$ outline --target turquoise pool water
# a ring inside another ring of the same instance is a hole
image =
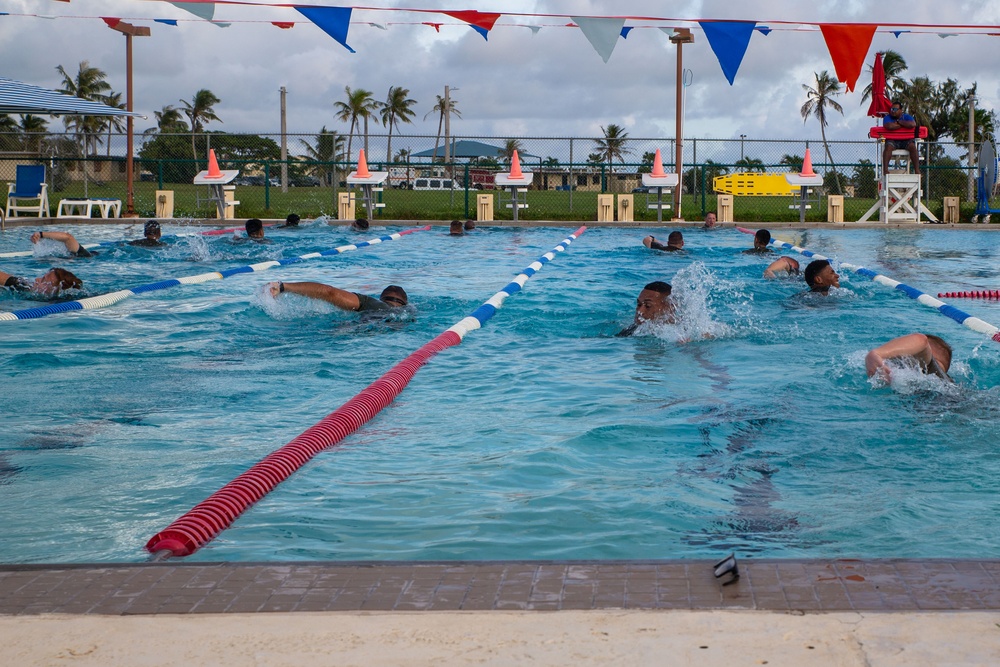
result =
[[[843,270],[840,291],[825,299],[803,295],[804,282],[760,278],[767,260],[742,254],[752,238],[732,230],[686,232],[686,253],[665,255],[642,248],[643,229],[590,229],[525,285],[485,327],[431,359],[394,403],[338,447],[321,453],[189,560],[534,559],[702,558],[730,552],[756,557],[989,557],[1000,547],[998,420],[1000,408],[1000,346],[898,293]],[[134,297],[106,309],[0,324],[0,371],[7,388],[0,442],[0,563],[142,561],[146,540],[263,457],[330,413],[407,355],[471,312],[572,230],[484,228],[458,239],[437,228],[343,255]],[[114,246],[92,259],[13,258],[0,260],[0,270],[33,277],[58,264],[79,273],[91,294],[330,248],[404,229],[375,227],[365,235],[318,223],[297,231],[269,231],[271,246],[236,244],[226,237],[181,237],[162,252]],[[850,263],[875,269],[926,292],[997,287],[997,234],[927,228],[918,230],[776,231],[774,236]],[[900,371],[892,388],[874,387],[866,379],[862,360],[867,349],[911,330],[940,334],[955,347],[954,385]],[[388,283],[405,285],[416,311],[401,321],[374,323],[293,297],[274,302],[262,293],[267,281],[316,280],[375,295]],[[630,339],[612,336],[632,319],[635,297],[644,284],[657,278],[673,283],[686,324]],[[67,226],[85,243],[139,236],[140,227]],[[1000,303],[952,300],[953,304],[993,324],[1000,322]],[[13,229],[0,236],[0,252],[30,249],[29,230]],[[16,310],[37,304],[0,293],[0,310]],[[195,230],[167,225],[166,237]]]

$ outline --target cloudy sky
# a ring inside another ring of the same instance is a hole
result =
[[[609,122],[623,125],[632,137],[671,137],[674,133],[675,48],[656,26],[691,25],[682,19],[751,19],[759,21],[849,22],[993,25],[1000,25],[1000,4],[994,0],[823,0],[813,3],[789,0],[758,1],[566,0],[419,0],[372,2],[368,6],[555,14],[550,18],[503,16],[486,39],[447,15],[354,9],[348,42],[358,53],[351,54],[292,8],[236,5],[217,7],[215,19],[234,22],[227,29],[214,26],[168,3],[143,0],[0,0],[0,37],[0,75],[50,87],[59,87],[58,64],[73,72],[83,59],[104,70],[115,90],[125,90],[125,40],[96,17],[115,16],[152,28],[152,37],[134,39],[135,109],[151,117],[136,126],[138,130],[154,124],[152,112],[208,87],[223,101],[215,109],[224,122],[209,129],[269,133],[280,130],[279,87],[288,89],[288,132],[316,133],[321,126],[347,131],[333,116],[333,102],[344,98],[344,86],[366,88],[383,100],[390,86],[404,86],[416,102],[417,121],[403,133],[436,134],[436,115],[423,119],[448,84],[463,118],[451,122],[454,135],[595,137]],[[754,34],[734,85],[730,86],[702,32],[694,25],[695,43],[684,47],[684,65],[694,73],[687,97],[685,135],[704,138],[808,139],[820,136],[816,120],[804,125],[798,111],[806,98],[801,84],[813,82],[814,71],[835,70],[820,32],[771,23],[770,35]],[[926,75],[936,82],[952,76],[965,86],[978,81],[981,107],[996,108],[1000,99],[1000,38],[981,34],[938,35],[961,30],[945,29],[901,34],[877,32],[866,62],[871,63],[877,50],[895,49],[908,61],[908,76]],[[607,65],[579,29],[563,27],[566,16],[608,16],[614,13],[678,19],[666,22],[626,21],[637,28],[618,43]],[[870,124],[860,92],[870,80],[864,72],[855,92],[840,97],[846,115],[833,117],[827,134],[834,139],[863,139]],[[270,21],[295,21],[293,29],[278,29]],[[177,28],[151,21],[155,18],[180,20]],[[421,21],[444,22],[439,33]],[[34,18],[15,14],[94,18]]]

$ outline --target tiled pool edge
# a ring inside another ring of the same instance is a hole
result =
[[[1000,560],[889,559],[883,560],[820,560],[742,559],[739,564],[741,577],[734,584],[723,587],[713,574],[713,560],[608,561],[532,561],[192,563],[51,565],[0,565],[0,615],[67,614],[124,615],[346,611],[543,611],[621,609],[652,610],[758,610],[792,612],[1000,610]]]

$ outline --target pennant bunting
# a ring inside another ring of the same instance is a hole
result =
[[[899,30],[897,31],[892,31],[892,34],[894,34],[895,38],[899,38],[900,34],[912,32],[908,30]]]
[[[853,92],[855,85],[860,74],[874,35],[877,28],[876,24],[819,24],[831,55],[838,80],[842,82],[848,92]]]
[[[351,18],[352,8],[308,6],[298,6],[294,8],[352,53],[357,52],[346,43]]]
[[[386,31],[388,30],[386,24],[382,24],[373,22],[368,22],[368,25],[372,27]]]
[[[529,25],[527,26],[531,31],[533,36],[539,34],[537,33],[541,30],[541,26],[533,25]]]
[[[573,21],[580,29],[603,60],[607,64],[621,34],[621,30],[624,26],[625,19],[603,18],[571,17]]]
[[[633,30],[634,26],[626,26],[622,28],[621,33],[621,37],[625,39],[629,38],[628,37],[628,34]]]
[[[170,2],[175,6],[210,22],[214,18],[215,5],[210,3],[177,2]]]
[[[106,24],[110,28],[115,28],[121,21],[121,19],[116,17],[100,17]]]
[[[755,28],[755,22],[745,21],[710,22],[705,21],[699,23],[730,85],[734,85],[734,80],[746,51]]]
[[[758,26],[754,29],[756,30],[762,34],[766,36],[773,30],[770,27],[766,26]]]
[[[290,29],[294,27],[294,22],[271,21],[272,25],[282,29]]]
[[[473,10],[464,10],[462,11],[443,11],[442,13],[467,23],[488,41],[488,33],[493,27],[496,21],[500,18],[501,14],[497,13],[486,13]]]
[[[153,19],[153,21],[159,23],[168,25],[176,27],[178,23],[176,19]]]
[[[439,23],[426,22],[422,22],[423,25],[426,25],[434,28],[436,32],[440,33],[440,29],[443,24]]]

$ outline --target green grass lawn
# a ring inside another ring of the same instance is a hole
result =
[[[494,195],[494,219],[512,220],[511,210],[503,204],[510,202],[508,193],[497,191],[424,191],[388,189],[381,194],[385,206],[376,217],[397,220],[440,220],[476,218],[477,194],[489,193]],[[308,218],[323,214],[333,217],[337,215],[336,194],[332,188],[322,187],[289,188],[287,193],[282,193],[279,187],[236,186],[235,195],[240,204],[236,210],[237,218],[282,218],[293,212]],[[521,220],[585,221],[597,219],[597,192],[529,191],[527,195],[528,208],[518,211]],[[735,197],[734,218],[741,222],[796,222],[799,218],[797,200],[790,197]],[[207,200],[208,187],[188,184],[167,184],[164,189],[174,190],[174,217],[211,218],[215,216],[215,205]],[[136,182],[134,192],[134,206],[140,217],[154,217],[156,183]],[[703,211],[716,211],[716,196],[700,196],[684,195],[682,212],[686,220],[703,219]],[[633,196],[633,214],[636,221],[656,222],[656,210],[647,207],[656,198],[636,192]],[[125,198],[124,182],[112,182],[99,185],[89,184],[86,192],[92,198]],[[874,203],[873,199],[845,198],[845,221],[857,221]],[[64,190],[49,194],[54,214],[59,199],[84,197],[84,183],[73,183]],[[811,202],[812,208],[805,214],[808,222],[827,221],[826,199]],[[974,203],[962,202],[962,220],[966,222],[975,210]],[[931,200],[928,208],[939,217],[943,214],[943,202]],[[673,216],[672,210],[665,209],[662,216],[665,221]],[[355,214],[363,215],[363,208],[359,207]]]

